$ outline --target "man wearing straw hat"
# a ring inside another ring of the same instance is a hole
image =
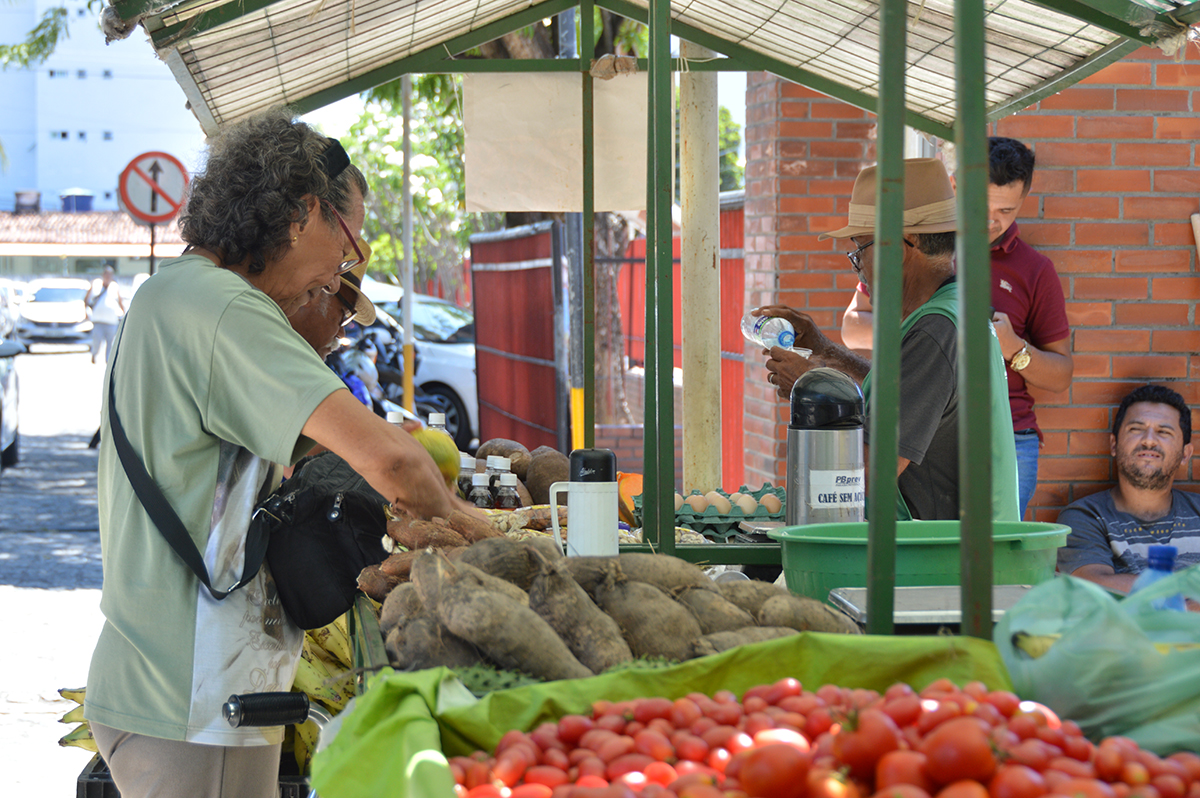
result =
[[[957,286],[955,280],[955,192],[943,164],[937,159],[910,159],[905,161],[901,328],[897,519],[952,520],[959,519],[958,460],[959,400],[957,366]],[[813,366],[831,366],[858,380],[863,386],[868,417],[873,407],[869,361],[826,337],[807,315],[780,304],[756,309],[753,314],[784,317],[796,327],[796,346],[813,350],[810,359],[778,346],[769,350],[768,379],[786,399],[796,379]],[[1018,521],[1016,464],[1003,357],[994,334],[988,339],[991,374],[991,453],[993,465],[993,519],[1001,521]],[[860,172],[853,187],[846,226],[819,237],[849,240],[854,247],[847,255],[856,274],[867,287],[873,284],[877,167],[871,166]]]

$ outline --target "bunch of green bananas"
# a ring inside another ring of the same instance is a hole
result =
[[[58,722],[69,724],[78,724],[73,730],[59,740],[59,745],[64,747],[73,746],[79,747],[92,752],[97,752],[97,747],[88,722],[83,716],[83,706],[86,688],[78,688],[74,689],[62,688],[57,691],[63,698],[76,703]]]

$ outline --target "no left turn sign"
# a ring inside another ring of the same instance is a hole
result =
[[[177,214],[182,204],[189,176],[182,163],[174,156],[161,152],[148,152],[135,157],[123,170],[119,179],[119,194],[125,209],[139,221],[151,225],[168,221]]]

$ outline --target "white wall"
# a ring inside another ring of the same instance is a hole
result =
[[[130,37],[106,46],[95,13],[88,10],[86,0],[15,0],[0,3],[0,42],[16,43],[39,21],[47,8],[60,5],[67,7],[70,35],[44,63],[31,69],[0,71],[0,142],[8,157],[7,169],[0,171],[0,211],[12,211],[16,189],[40,189],[43,210],[60,210],[60,194],[67,189],[82,188],[92,192],[94,210],[118,210],[117,187],[119,173],[139,153],[155,150],[177,156],[190,171],[196,167],[205,139],[197,121],[185,105],[185,98],[165,64],[159,60],[140,27]]]

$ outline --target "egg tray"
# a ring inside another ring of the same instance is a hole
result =
[[[752,514],[745,514],[735,504],[730,513],[724,514],[717,512],[716,508],[709,506],[701,513],[697,513],[686,503],[675,513],[675,525],[693,530],[717,542],[724,543],[740,532],[740,524],[744,521],[784,521],[786,502],[784,487],[773,487],[764,482],[762,488],[752,491],[744,484],[737,492],[750,495],[758,501],[768,493],[772,493],[780,500],[781,508],[778,513],[771,513],[760,504]],[[642,525],[642,496],[637,494],[634,498],[634,512],[638,525]],[[688,495],[702,495],[707,492],[695,490]],[[722,491],[717,492],[728,498],[729,494]]]

